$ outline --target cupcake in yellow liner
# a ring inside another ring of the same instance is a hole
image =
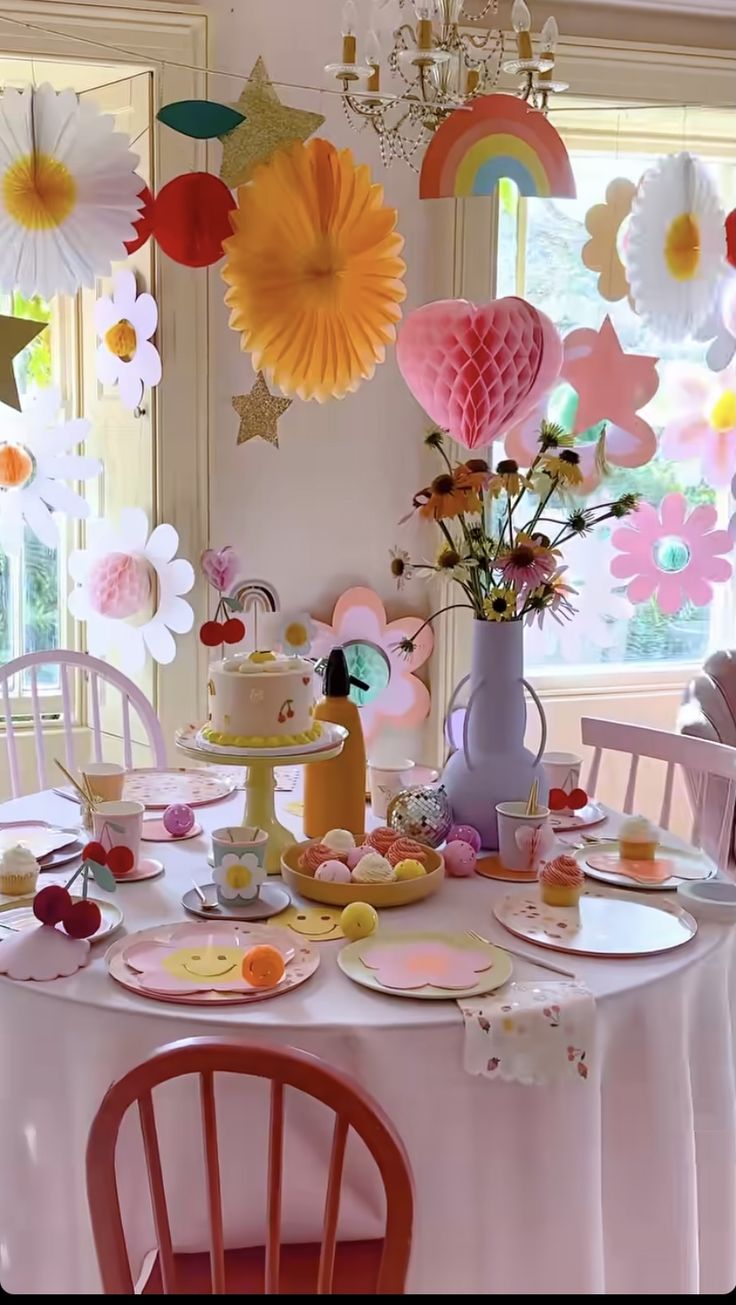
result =
[[[653,823],[643,816],[633,816],[623,821],[619,829],[619,850],[621,859],[644,860],[655,860],[659,839],[659,831]]]
[[[542,901],[548,905],[562,907],[577,906],[584,884],[584,875],[577,861],[572,856],[562,855],[543,865],[539,877]]]
[[[5,850],[0,859],[0,893],[8,895],[29,895],[34,893],[39,872],[39,864],[28,847],[20,843]]]

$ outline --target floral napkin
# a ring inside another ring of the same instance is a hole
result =
[[[556,981],[512,981],[495,992],[479,998],[457,1000],[465,1022],[464,1069],[471,1074],[530,1084],[543,1084],[562,1079],[587,1080],[590,1072],[595,1030],[595,1001],[589,989],[578,981],[561,979]]]

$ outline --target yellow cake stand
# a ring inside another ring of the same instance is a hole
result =
[[[221,766],[242,766],[246,769],[243,825],[260,827],[268,832],[266,867],[269,874],[280,874],[282,856],[285,850],[297,841],[293,833],[279,822],[275,809],[274,796],[276,785],[274,770],[276,766],[298,766],[331,760],[339,755],[349,732],[342,726],[324,722],[322,736],[312,744],[276,749],[234,749],[207,747],[201,739],[200,725],[189,725],[177,730],[175,741],[177,750],[193,760]]]

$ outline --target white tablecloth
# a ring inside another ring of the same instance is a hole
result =
[[[456,1005],[389,998],[351,984],[336,968],[337,943],[322,944],[320,969],[307,984],[280,998],[219,1013],[155,1003],[122,990],[106,973],[102,944],[88,969],[49,985],[0,980],[0,1283],[10,1293],[96,1293],[99,1280],[86,1209],[83,1155],[91,1119],[109,1083],[166,1041],[204,1033],[303,1048],[350,1072],[380,1101],[405,1140],[418,1193],[409,1291],[432,1293],[726,1293],[736,1285],[736,1117],[733,932],[703,924],[694,942],[667,956],[616,962],[575,958],[570,966],[596,993],[598,1015],[598,1054],[587,1082],[536,1087],[470,1077],[462,1069],[462,1018]],[[219,1096],[227,1230],[231,1244],[262,1240],[266,1102],[260,1086],[226,1082]],[[195,1104],[182,1084],[163,1090],[159,1118],[175,1239],[182,1250],[207,1246]],[[315,1236],[322,1216],[315,1167],[328,1142],[327,1124],[319,1109],[306,1103],[288,1114],[285,1226],[287,1241]],[[180,894],[206,875],[205,837],[150,849],[166,863],[166,874],[157,880],[120,886],[116,896],[130,930],[183,918]],[[501,943],[506,935],[492,917],[491,903],[507,886],[478,879],[449,881],[431,901],[383,915],[384,926],[475,928]],[[119,1160],[124,1208],[134,1263],[154,1243],[137,1145],[130,1131]],[[375,1235],[381,1207],[363,1157],[354,1153],[347,1171],[343,1235]],[[74,809],[62,799],[48,793],[3,805],[0,819],[43,818],[68,823]],[[243,794],[197,812],[205,828],[240,820]],[[543,977],[543,972],[517,962],[516,977]]]

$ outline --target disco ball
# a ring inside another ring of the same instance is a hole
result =
[[[387,814],[387,824],[402,835],[422,841],[435,848],[444,842],[453,820],[451,804],[443,787],[420,786],[405,790],[396,795],[389,804]]]

